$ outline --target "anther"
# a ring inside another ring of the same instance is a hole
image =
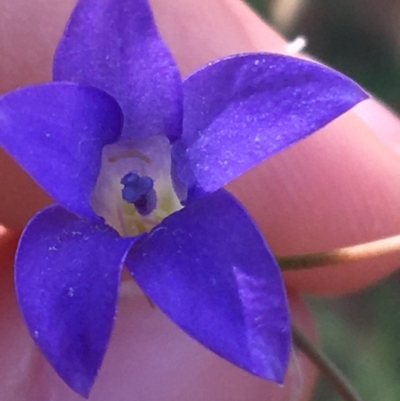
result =
[[[156,209],[157,202],[157,196],[154,187],[154,183],[153,179],[147,176],[139,176],[136,172],[132,171],[124,176],[120,181],[123,186],[122,195],[123,200],[135,206],[139,214],[146,216]]]

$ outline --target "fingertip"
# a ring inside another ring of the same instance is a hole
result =
[[[358,115],[387,146],[398,154],[400,154],[400,117],[382,103],[375,99],[370,99],[357,105],[354,110]]]
[[[276,255],[287,255],[327,251],[341,247],[354,245],[398,234],[400,226],[400,186],[398,182],[398,172],[400,168],[400,159],[397,154],[387,147],[353,111],[336,120],[320,131],[265,161],[227,186],[251,212]],[[296,289],[328,294],[348,292],[372,284],[397,269],[396,256],[392,256],[357,263],[286,274],[288,283]]]
[[[193,0],[151,0],[157,23],[163,37],[166,41],[177,61],[183,75],[187,75],[194,70],[207,63],[216,59],[233,54],[257,51],[266,51],[276,53],[285,53],[286,43],[283,37],[265,23],[248,5],[241,1],[225,0],[218,1],[212,0],[204,0],[200,2]],[[195,49],[195,51],[188,51],[188,49]]]

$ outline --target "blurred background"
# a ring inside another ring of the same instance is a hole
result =
[[[274,26],[289,39],[294,39],[299,35],[307,37],[306,52],[353,78],[369,91],[400,113],[400,0],[246,0]],[[380,284],[358,293],[339,298],[327,299],[309,299],[316,316],[321,336],[322,348],[341,369],[358,390],[365,401],[400,401],[400,272]],[[337,401],[342,400],[325,380],[321,379],[312,401]]]

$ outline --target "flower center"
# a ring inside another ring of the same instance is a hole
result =
[[[92,207],[97,214],[105,219],[106,223],[118,231],[121,236],[133,236],[149,231],[170,214],[182,207],[172,185],[170,170],[171,166],[170,157],[170,144],[165,137],[155,136],[153,137],[139,140],[119,143],[105,146],[103,150],[101,171],[91,200]]]
[[[156,209],[157,201],[157,196],[154,187],[154,181],[148,176],[140,177],[137,173],[132,171],[126,174],[120,181],[123,186],[122,193],[122,198],[127,202],[134,205],[140,215],[145,216],[149,214]]]

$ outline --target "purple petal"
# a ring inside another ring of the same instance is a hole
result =
[[[81,86],[71,83],[50,83],[48,84],[28,87],[11,92],[0,98],[0,145],[17,160],[28,173],[58,202],[71,211],[90,218],[96,217],[89,203],[90,197],[95,186],[101,165],[102,146],[115,142],[121,134],[122,116],[120,108],[109,95],[95,88]]]
[[[366,93],[356,84],[348,78],[335,71],[316,63],[286,56],[260,53],[234,56],[212,63],[197,71],[184,82],[184,118],[182,139],[174,146],[173,154],[174,169],[179,179],[188,187],[199,186],[206,192],[212,192],[234,179],[263,160],[321,128],[367,97]]]
[[[169,216],[142,241],[135,244],[125,263],[137,282],[152,300],[174,321],[185,331],[207,347],[229,361],[257,375],[274,381],[283,382],[288,363],[291,339],[288,309],[282,277],[273,255],[250,217],[237,200],[223,189],[194,201],[185,208]]]
[[[52,206],[38,213],[27,226],[20,241],[16,261],[16,285],[19,304],[28,327],[32,336],[54,368],[67,384],[83,396],[87,396],[93,384],[108,344],[115,317],[121,271],[125,256],[135,239],[131,238],[121,238],[115,231],[101,223],[93,223],[72,214],[59,206]]]
[[[182,109],[182,84],[179,71],[168,49],[159,35],[147,0],[81,0],[75,9],[56,53],[54,64],[54,79],[73,81],[97,87],[111,94],[119,103],[124,113],[125,121],[123,136],[133,138],[164,134],[173,140],[181,135]]]

